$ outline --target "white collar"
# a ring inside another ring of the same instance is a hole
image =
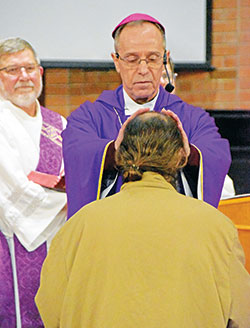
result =
[[[4,100],[5,106],[5,107],[9,109],[14,116],[20,121],[33,121],[41,120],[41,111],[39,102],[36,99],[36,114],[34,117],[29,115],[23,110],[19,107],[14,104],[8,100]]]
[[[159,90],[156,96],[150,101],[146,103],[142,104],[139,104],[137,103],[131,98],[129,96],[123,88],[124,101],[125,105],[125,115],[129,116],[131,115],[139,109],[144,108],[149,108],[151,112],[152,111],[153,111],[155,104],[159,94]]]

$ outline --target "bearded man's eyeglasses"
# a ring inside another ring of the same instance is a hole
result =
[[[10,75],[17,76],[21,74],[23,68],[27,74],[31,74],[36,71],[39,66],[38,64],[27,64],[29,65],[18,66],[14,65],[5,67],[0,69],[0,71],[3,71]]]

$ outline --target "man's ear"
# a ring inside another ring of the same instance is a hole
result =
[[[167,56],[167,64],[169,62],[170,54],[170,50],[167,50],[166,54]]]
[[[39,67],[40,75],[43,76],[44,70],[42,66]]]
[[[111,53],[111,56],[115,65],[116,70],[119,74],[120,73],[119,60],[116,56],[116,54],[115,53]]]

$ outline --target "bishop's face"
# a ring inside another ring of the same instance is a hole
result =
[[[158,91],[163,68],[163,57],[164,53],[163,38],[159,29],[152,23],[145,22],[140,25],[125,26],[119,37],[118,49],[119,57],[117,58],[115,54],[111,54],[117,70],[121,77],[124,89],[131,98],[138,103],[144,103],[149,101],[155,97]],[[135,59],[139,59],[138,64],[132,67],[129,63]],[[154,62],[155,58],[158,58],[154,64],[149,64]]]

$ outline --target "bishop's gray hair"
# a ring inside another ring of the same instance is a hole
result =
[[[133,21],[126,24],[122,25],[115,31],[114,42],[114,47],[116,52],[118,52],[119,48],[119,38],[122,31],[126,26],[130,26],[141,25],[145,22],[147,22],[155,25],[160,31],[162,36],[163,43],[163,47],[165,50],[166,46],[166,42],[165,33],[161,26],[158,23],[150,22],[146,20],[136,20],[138,21]]]

